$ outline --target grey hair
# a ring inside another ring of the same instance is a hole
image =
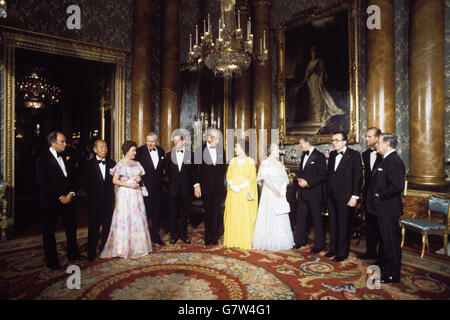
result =
[[[392,133],[381,133],[379,137],[383,137],[383,141],[387,143],[391,148],[396,149],[396,148],[398,144],[398,139],[396,134]]]
[[[96,148],[97,148],[98,141],[99,142],[105,142],[106,144],[106,141],[102,139],[96,139],[94,142],[93,147]]]
[[[155,136],[158,140],[158,135],[154,132],[149,132],[146,136],[146,137]]]

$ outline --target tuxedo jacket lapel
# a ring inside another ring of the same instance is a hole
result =
[[[347,161],[350,157],[350,154],[347,149],[345,153],[343,154],[341,159],[339,163],[337,168],[336,168],[335,172],[337,172],[341,170],[345,167]]]
[[[103,182],[104,180],[100,169],[100,165],[101,164],[97,163],[96,158],[94,158],[94,162],[93,160],[95,171],[96,169],[96,174],[100,182]],[[105,165],[105,179],[106,177],[107,170],[106,167],[108,165]]]
[[[48,157],[50,162],[60,174],[63,178],[66,178],[58,162],[51,152],[49,150],[48,153]],[[65,162],[64,164],[66,168],[66,173],[67,171],[67,165]],[[63,161],[64,163],[64,160]]]

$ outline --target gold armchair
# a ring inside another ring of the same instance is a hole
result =
[[[400,225],[402,229],[402,238],[401,247],[403,247],[405,238],[406,229],[408,229],[422,234],[422,247],[421,258],[423,258],[426,246],[429,250],[428,235],[439,235],[443,236],[444,242],[444,248],[446,256],[448,256],[448,251],[447,247],[448,243],[448,236],[450,228],[449,223],[450,199],[441,198],[435,196],[431,196],[428,201],[427,218],[425,219],[404,219],[400,220]],[[440,223],[431,219],[431,212],[440,213],[443,217],[443,223]]]

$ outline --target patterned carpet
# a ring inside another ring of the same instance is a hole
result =
[[[317,255],[309,254],[310,248],[278,252],[248,251],[219,247],[204,247],[203,242],[203,223],[189,231],[192,244],[179,243],[162,247],[155,247],[153,252],[147,256],[135,259],[98,259],[94,262],[84,262],[79,264],[81,271],[81,289],[67,289],[69,275],[64,271],[51,271],[44,267],[41,237],[37,236],[8,241],[0,244],[0,265],[2,269],[0,276],[0,299],[7,299],[66,300],[91,299],[212,300],[234,299],[241,300],[313,300],[328,299],[351,300],[375,300],[450,299],[450,258],[426,255],[422,260],[415,251],[403,250],[403,259],[401,283],[381,285],[381,289],[369,289],[366,284],[369,275],[366,271],[369,264],[356,259],[356,255],[364,251],[363,240],[360,244],[352,243],[352,253],[346,261],[338,263],[323,257],[324,252]],[[66,267],[65,252],[65,233],[57,232],[57,240],[61,263]],[[78,239],[83,253],[87,250],[87,228],[78,231]],[[169,234],[162,239],[168,243]]]

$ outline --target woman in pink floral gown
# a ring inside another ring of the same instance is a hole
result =
[[[111,174],[114,175],[113,181],[118,187],[116,198],[116,202],[109,236],[104,248],[100,256],[102,258],[121,257],[126,258],[134,258],[146,255],[152,251],[152,247],[148,227],[143,197],[139,184],[141,180],[141,176],[145,174],[144,170],[140,163],[133,160],[135,156],[137,144],[133,141],[125,141],[122,147],[123,154],[125,155],[124,159],[120,160],[115,167],[111,169]]]

